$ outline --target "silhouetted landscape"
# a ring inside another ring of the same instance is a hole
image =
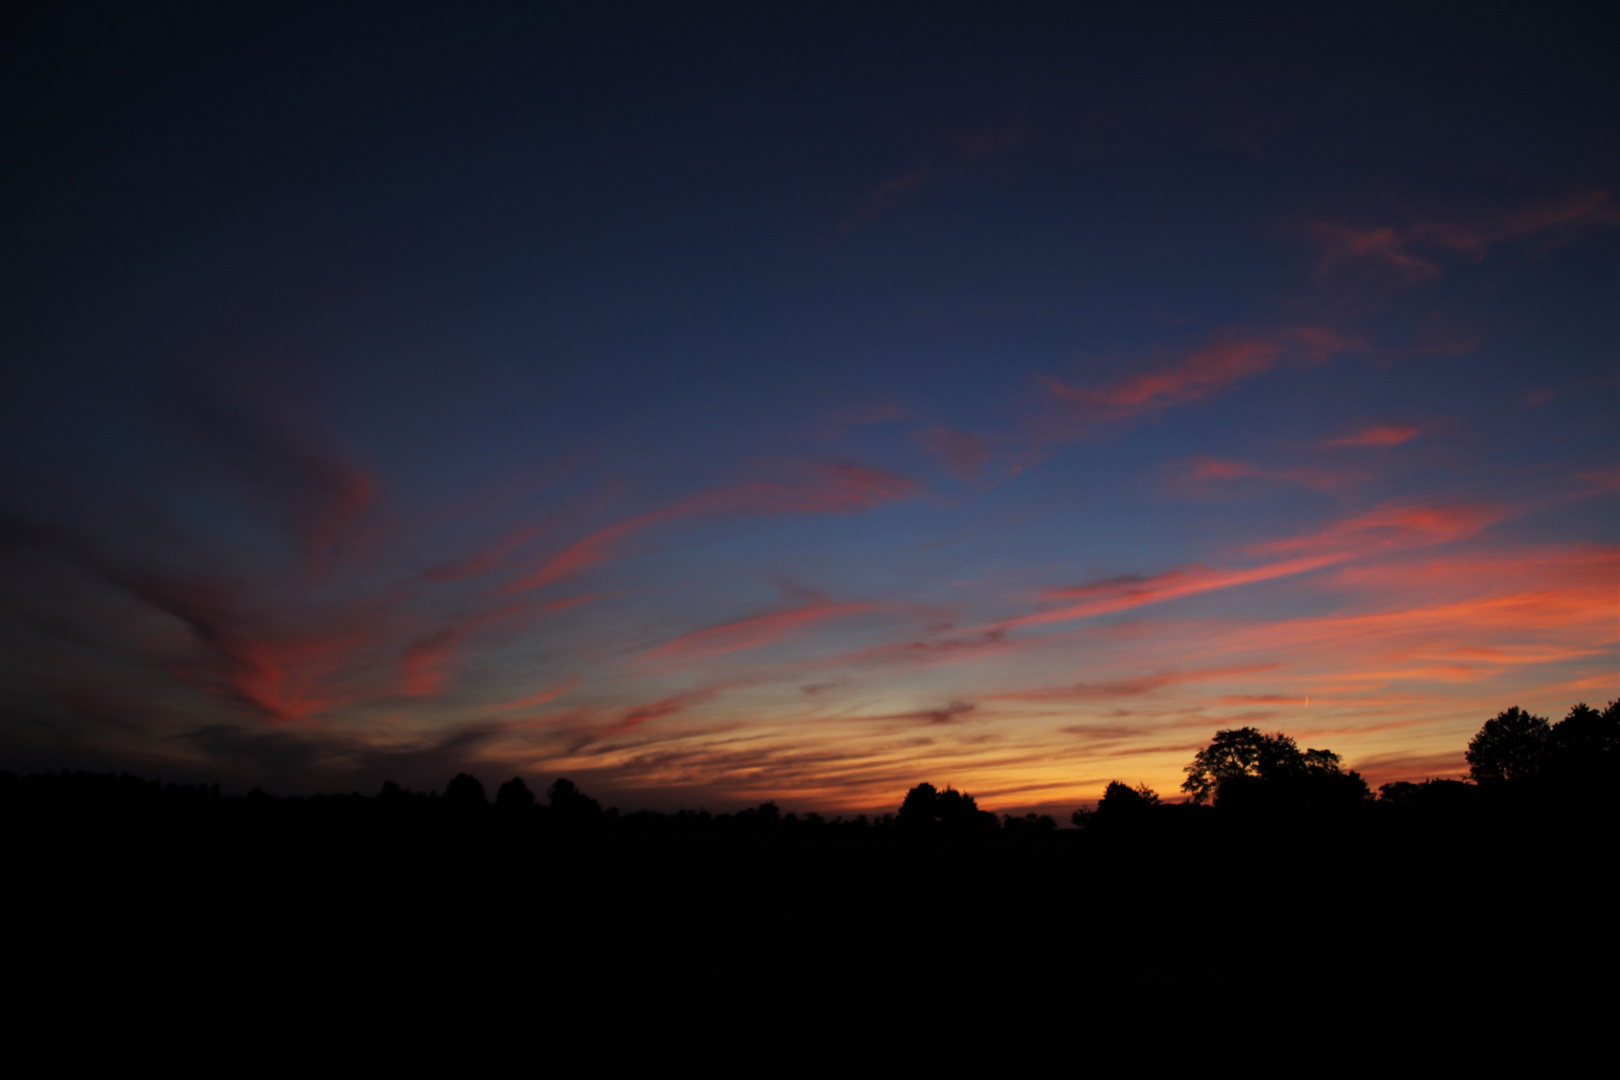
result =
[[[1251,728],[1220,731],[1189,765],[1180,802],[1116,780],[1094,807],[1077,808],[1067,829],[1047,815],[998,816],[968,793],[919,782],[888,814],[846,816],[784,810],[772,801],[732,813],[608,809],[563,777],[537,795],[520,776],[488,789],[478,777],[459,773],[439,792],[412,792],[388,782],[376,793],[291,798],[80,772],[0,777],[8,849],[33,917],[128,949],[123,920],[146,919],[185,939],[223,921],[249,937],[260,962],[344,924],[342,948],[384,954],[453,936],[459,949],[539,952],[586,947],[640,966],[658,956],[707,971],[757,966],[766,954],[812,965],[855,954],[900,962],[947,954],[964,970],[1025,965],[1038,956],[1105,967],[1128,984],[1155,987],[1262,986],[1278,979],[1364,988],[1419,965],[1446,979],[1543,977],[1614,941],[1611,872],[1620,809],[1620,700],[1598,710],[1579,703],[1557,724],[1512,707],[1486,722],[1467,747],[1471,778],[1388,783],[1375,793],[1333,753]],[[115,894],[121,921],[109,926],[102,914]]]

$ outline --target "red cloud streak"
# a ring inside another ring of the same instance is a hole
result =
[[[875,609],[876,605],[865,603],[846,603],[818,602],[799,607],[744,619],[687,634],[644,655],[649,660],[677,656],[690,659],[750,650],[776,643],[792,633],[819,622],[867,612]]]
[[[1383,424],[1370,426],[1336,439],[1325,441],[1322,445],[1326,447],[1367,447],[1378,448],[1399,446],[1415,438],[1420,432],[1417,427],[1406,425]]]
[[[1305,326],[1258,334],[1228,334],[1190,350],[1169,366],[1132,376],[1115,383],[1095,388],[1074,388],[1050,377],[1045,380],[1050,391],[1085,420],[1098,423],[1125,421],[1211,397],[1235,383],[1267,371],[1286,355],[1308,363],[1323,363],[1333,355],[1357,347],[1355,342],[1325,327]]]
[[[412,696],[425,696],[438,692],[444,685],[447,675],[444,669],[452,658],[458,653],[465,638],[477,629],[521,615],[536,617],[568,609],[591,601],[600,597],[590,594],[563,598],[538,606],[518,602],[466,617],[457,624],[440,630],[408,647],[401,658],[404,692]]]
[[[1055,599],[1077,599],[1082,602],[1060,608],[1006,620],[994,625],[1004,630],[1022,626],[1046,624],[1092,617],[1186,596],[1309,572],[1339,561],[1339,556],[1324,555],[1294,559],[1241,570],[1220,570],[1195,565],[1147,578],[1122,578],[1069,588],[1048,590],[1045,596]]]
[[[562,696],[577,687],[582,681],[583,675],[576,673],[559,685],[533,695],[499,704],[493,707],[503,710],[529,707],[545,703]]]
[[[921,489],[915,480],[885,470],[845,463],[824,463],[813,466],[811,481],[797,484],[763,481],[714,490],[606,527],[578,541],[505,588],[506,593],[528,591],[581,572],[611,558],[619,544],[631,536],[656,524],[688,517],[725,514],[852,513],[886,502],[911,496]]]
[[[1588,228],[1620,224],[1620,209],[1608,191],[1588,188],[1558,200],[1512,212],[1490,219],[1471,222],[1425,222],[1402,228],[1388,225],[1362,229],[1335,223],[1316,223],[1310,231],[1324,247],[1318,273],[1323,275],[1345,264],[1359,261],[1380,268],[1405,284],[1417,284],[1440,276],[1441,265],[1415,250],[1420,247],[1454,250],[1481,260],[1492,248],[1505,243],[1525,242],[1544,237],[1546,243],[1555,245]]]

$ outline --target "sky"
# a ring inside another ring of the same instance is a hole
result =
[[[1116,779],[1175,795],[1191,756],[1219,729],[1252,726],[1335,752],[1373,784],[1463,774],[1467,738],[1511,704],[1551,716],[1620,697],[1620,141],[1614,33],[1594,5],[477,5],[43,5],[5,32],[0,294],[7,383],[0,414],[0,768],[113,770],[283,793],[441,786],[458,771],[540,787],[559,775],[622,807],[731,809],[773,798],[787,810],[886,811],[916,782],[955,785],[995,812],[1068,814]]]

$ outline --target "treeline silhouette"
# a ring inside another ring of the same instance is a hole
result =
[[[1442,779],[1384,784],[1377,794],[1331,750],[1300,749],[1291,737],[1245,728],[1219,731],[1187,768],[1183,802],[1167,802],[1146,786],[1111,781],[1096,807],[1075,809],[1071,824],[1091,832],[1268,819],[1315,827],[1375,816],[1566,813],[1611,818],[1620,789],[1620,703],[1617,699],[1600,711],[1579,703],[1557,724],[1513,706],[1486,722],[1467,747],[1471,780]],[[539,800],[520,776],[500,784],[492,801],[480,779],[463,772],[450,780],[442,793],[408,791],[390,780],[371,798],[356,794],[277,798],[256,789],[241,797],[222,796],[218,785],[167,784],[130,777],[71,772],[22,777],[0,771],[0,801],[15,825],[26,819],[34,826],[82,824],[96,820],[183,822],[217,817],[259,822],[351,819],[398,823],[513,826],[542,828],[855,834],[882,831],[900,837],[1049,836],[1058,830],[1051,815],[1001,815],[981,810],[971,794],[925,782],[910,789],[894,813],[849,816],[785,812],[773,801],[730,813],[606,809],[566,778],[558,778]]]
[[[1092,833],[1220,822],[1285,822],[1313,826],[1390,817],[1564,813],[1606,820],[1620,803],[1620,706],[1619,698],[1600,711],[1580,702],[1557,724],[1514,706],[1487,721],[1467,746],[1470,780],[1443,778],[1384,784],[1376,793],[1330,749],[1300,748],[1292,737],[1248,727],[1219,731],[1186,768],[1183,802],[1167,802],[1145,785],[1111,781],[1097,805],[1073,810],[1070,824]],[[733,812],[606,809],[567,778],[557,778],[538,799],[521,776],[500,783],[492,800],[481,780],[467,773],[455,775],[441,793],[410,791],[389,780],[374,797],[351,794],[274,797],[257,788],[242,796],[222,795],[218,785],[169,784],[123,775],[64,772],[25,776],[0,771],[0,801],[15,824],[26,818],[36,826],[108,819],[179,821],[221,816],[244,821],[355,819],[383,822],[579,829],[856,834],[882,832],[906,838],[1050,836],[1058,831],[1056,819],[1044,814],[1000,815],[979,808],[974,795],[923,781],[909,790],[894,813],[844,815],[784,812],[774,800]]]
[[[1379,1000],[1512,982],[1575,986],[1569,967],[1618,959],[1610,879],[1620,793],[1620,701],[1599,710],[1578,704],[1558,723],[1511,708],[1485,722],[1467,749],[1471,778],[1389,783],[1375,792],[1334,754],[1249,728],[1219,731],[1187,766],[1181,802],[1117,779],[1064,829],[1048,814],[994,815],[957,788],[916,783],[889,813],[847,816],[785,811],[773,801],[735,812],[615,810],[561,777],[538,793],[517,776],[493,788],[464,772],[435,794],[385,782],[377,793],[283,797],[80,772],[0,777],[0,812],[16,925],[77,950],[79,970],[172,968],[176,951],[204,970],[226,942],[235,969],[307,976],[287,955],[356,972],[395,970],[406,961],[439,964],[437,978],[464,979],[452,964],[488,957],[490,969],[550,971],[565,957],[569,995],[616,992],[622,971],[668,971],[671,987],[702,979],[848,978],[853,971],[934,971],[946,956],[956,978],[1004,978],[1012,964],[1101,975],[1127,995],[1136,987],[1258,995],[1279,988]]]

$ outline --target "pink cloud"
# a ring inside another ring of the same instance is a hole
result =
[[[610,558],[618,544],[631,535],[653,524],[677,515],[664,512],[656,512],[638,516],[597,531],[576,542],[550,558],[537,569],[506,586],[503,591],[513,593],[535,589],[584,571]]]
[[[481,575],[495,568],[513,553],[550,527],[555,522],[548,521],[517,528],[477,553],[455,560],[439,563],[422,573],[421,578],[428,581],[439,582],[461,580]]]
[[[498,704],[492,707],[500,710],[515,709],[535,706],[557,699],[579,686],[583,679],[581,674],[576,673],[558,685],[532,695]]]
[[[1577,476],[1588,484],[1590,494],[1602,494],[1620,492],[1620,466],[1584,471]]]
[[[1196,682],[1216,680],[1274,670],[1275,664],[1252,664],[1190,671],[1170,672],[1102,683],[1080,683],[1063,686],[1004,692],[989,696],[994,700],[1021,702],[1062,702],[1104,699],[1145,694],[1164,687]]]
[[[359,468],[338,462],[311,460],[310,467],[318,470],[324,497],[306,503],[300,510],[305,557],[309,564],[318,566],[344,536],[349,533],[361,517],[375,502],[375,485],[369,475]]]
[[[798,482],[760,481],[701,493],[685,500],[608,526],[576,542],[505,588],[508,593],[531,590],[574,575],[610,559],[624,540],[654,525],[683,518],[723,514],[852,513],[911,496],[922,490],[916,480],[878,468],[835,462],[810,465],[808,477]]]
[[[1200,456],[1186,461],[1177,461],[1171,465],[1171,484],[1192,497],[1206,497],[1220,484],[1228,484],[1249,479],[1299,485],[1317,491],[1340,492],[1367,481],[1366,473],[1298,465],[1274,468],[1226,458],[1216,458]]]
[[[1318,275],[1325,275],[1347,264],[1364,261],[1379,265],[1395,277],[1408,284],[1415,284],[1438,277],[1442,271],[1437,263],[1412,251],[1410,239],[1404,232],[1388,226],[1362,230],[1337,224],[1317,223],[1310,230],[1324,249],[1318,268]]]
[[[1046,599],[1080,601],[1060,608],[1005,620],[995,625],[1003,630],[1093,617],[1198,594],[1310,572],[1339,561],[1337,556],[1314,556],[1283,561],[1245,569],[1214,569],[1197,565],[1181,568],[1150,577],[1128,576],[1066,588],[1049,589],[1043,595]]]
[[[933,163],[928,163],[908,173],[894,177],[880,184],[863,198],[854,213],[839,224],[838,232],[845,233],[870,223],[888,211],[906,203],[912,196],[934,173]]]
[[[883,182],[861,199],[854,212],[839,224],[838,231],[844,233],[865,225],[909,201],[915,193],[944,169],[963,166],[971,160],[1011,150],[1028,143],[1037,133],[1022,119],[1014,118],[1004,125],[984,128],[959,128],[925,137],[927,160],[917,168]]]
[[[1083,422],[1100,423],[1127,421],[1210,398],[1237,383],[1264,373],[1287,355],[1309,363],[1322,363],[1334,355],[1358,347],[1359,343],[1327,328],[1306,326],[1266,333],[1222,336],[1186,352],[1166,367],[1128,377],[1112,384],[1091,388],[1073,387],[1049,376],[1045,381],[1050,392]]]
[[[318,714],[355,697],[332,684],[329,678],[341,670],[363,639],[357,636],[257,635],[250,631],[236,630],[212,643],[222,662],[211,672],[182,664],[173,666],[170,672],[183,681],[217,695],[245,704],[273,724],[312,720]]]
[[[917,434],[916,440],[939,459],[947,473],[962,481],[973,481],[980,476],[993,454],[988,442],[971,433],[945,428],[932,428]]]
[[[1539,669],[1560,673],[1592,669],[1620,640],[1614,613],[1620,598],[1620,546],[1550,545],[1528,550],[1491,551],[1422,560],[1406,555],[1343,568],[1333,583],[1362,610],[1265,622],[1220,623],[1216,634],[1205,624],[1186,624],[1181,630],[1161,625],[1161,633],[1190,635],[1178,654],[1214,661],[1259,655],[1280,666],[1278,679],[1323,703],[1338,701],[1337,716],[1348,701],[1357,703],[1356,731],[1371,730],[1366,722],[1381,694],[1386,723],[1414,724],[1411,695],[1392,700],[1382,687],[1432,683],[1486,687],[1487,678]]]
[[[307,432],[277,421],[259,409],[240,409],[220,401],[197,398],[184,401],[181,411],[192,431],[206,443],[208,462],[225,467],[234,476],[239,492],[253,504],[290,525],[293,540],[306,567],[319,575],[345,544],[368,539],[358,527],[377,502],[377,486],[368,471],[313,441]]]
[[[1381,448],[1398,446],[1410,441],[1421,433],[1418,428],[1410,425],[1380,424],[1366,427],[1339,438],[1325,441],[1321,444],[1326,447],[1374,447]]]
[[[446,682],[448,665],[459,653],[466,638],[475,631],[494,624],[523,617],[534,618],[566,610],[599,599],[598,595],[586,594],[561,598],[538,606],[522,602],[512,603],[465,617],[452,626],[441,629],[407,647],[401,657],[403,691],[409,696],[426,696],[439,692]]]
[[[1547,245],[1557,245],[1590,228],[1620,224],[1620,209],[1608,191],[1588,188],[1559,199],[1489,218],[1467,222],[1423,222],[1405,228],[1389,226],[1361,229],[1334,223],[1316,223],[1310,230],[1324,248],[1318,274],[1326,274],[1353,262],[1379,267],[1405,284],[1417,284],[1437,277],[1443,272],[1439,264],[1416,249],[1423,247],[1463,252],[1478,260],[1498,245],[1542,239]]]
[[[925,667],[940,664],[957,664],[1000,654],[1023,647],[1028,643],[1008,640],[1003,629],[993,627],[952,637],[929,640],[923,639],[883,644],[847,652],[831,658],[819,666],[834,667],[850,664],[898,665],[904,667]]]
[[[1507,507],[1465,504],[1435,506],[1418,504],[1389,504],[1363,514],[1342,520],[1314,533],[1254,545],[1250,550],[1258,554],[1275,554],[1299,552],[1336,552],[1347,558],[1379,551],[1447,543],[1471,536],[1511,515]]]
[[[875,425],[904,418],[907,414],[899,405],[891,401],[876,401],[862,403],[832,415],[831,420],[835,431],[842,432],[848,428]]]
[[[1532,206],[1493,219],[1471,223],[1430,223],[1414,226],[1411,231],[1413,236],[1440,246],[1450,247],[1483,258],[1490,248],[1503,243],[1519,242],[1550,235],[1555,241],[1565,239],[1573,232],[1592,227],[1620,224],[1620,210],[1609,192],[1597,188],[1572,193],[1561,199]]]
[[[1052,392],[1093,419],[1105,421],[1126,419],[1197,401],[1237,381],[1265,372],[1275,363],[1280,351],[1274,343],[1261,340],[1239,340],[1218,343],[1188,352],[1175,366],[1134,376],[1114,384],[1092,389],[1072,388],[1056,380],[1047,380]]]
[[[1192,479],[1199,480],[1227,480],[1251,477],[1261,475],[1260,470],[1253,466],[1239,461],[1218,459],[1200,456],[1185,464]]]
[[[204,662],[180,661],[164,665],[170,675],[205,692],[240,703],[273,724],[309,720],[332,707],[356,699],[357,691],[338,678],[391,632],[392,623],[381,609],[364,608],[324,619],[322,629],[313,631],[280,625],[268,617],[249,613],[247,600],[235,590],[222,586],[140,577],[122,581],[146,602],[180,620],[207,654]]]
[[[876,610],[876,605],[865,603],[837,603],[819,601],[807,605],[740,620],[690,633],[645,654],[647,660],[675,657],[693,659],[756,649],[775,643],[814,624]]]
[[[473,627],[464,626],[441,630],[406,648],[401,660],[404,690],[410,696],[425,696],[435,693],[442,688],[446,677],[443,668]]]
[[[1314,490],[1340,492],[1365,481],[1367,477],[1360,473],[1306,466],[1284,467],[1265,467],[1237,460],[1213,458],[1201,455],[1188,461],[1175,464],[1174,484],[1192,495],[1202,495],[1215,485],[1244,480],[1268,480],[1294,484]]]
[[[600,734],[609,736],[626,734],[636,730],[646,723],[677,714],[714,698],[722,688],[708,688],[667,697],[650,703],[630,707],[621,711],[615,721]]]
[[[1262,543],[1248,549],[1253,554],[1294,556],[1248,568],[1213,568],[1195,564],[1147,577],[1133,575],[1044,591],[1043,599],[1070,602],[1061,607],[1003,620],[988,628],[1003,633],[1016,628],[1085,619],[1185,597],[1304,574],[1374,554],[1451,542],[1471,536],[1508,515],[1504,509],[1492,507],[1391,505],[1352,517],[1307,535]]]

